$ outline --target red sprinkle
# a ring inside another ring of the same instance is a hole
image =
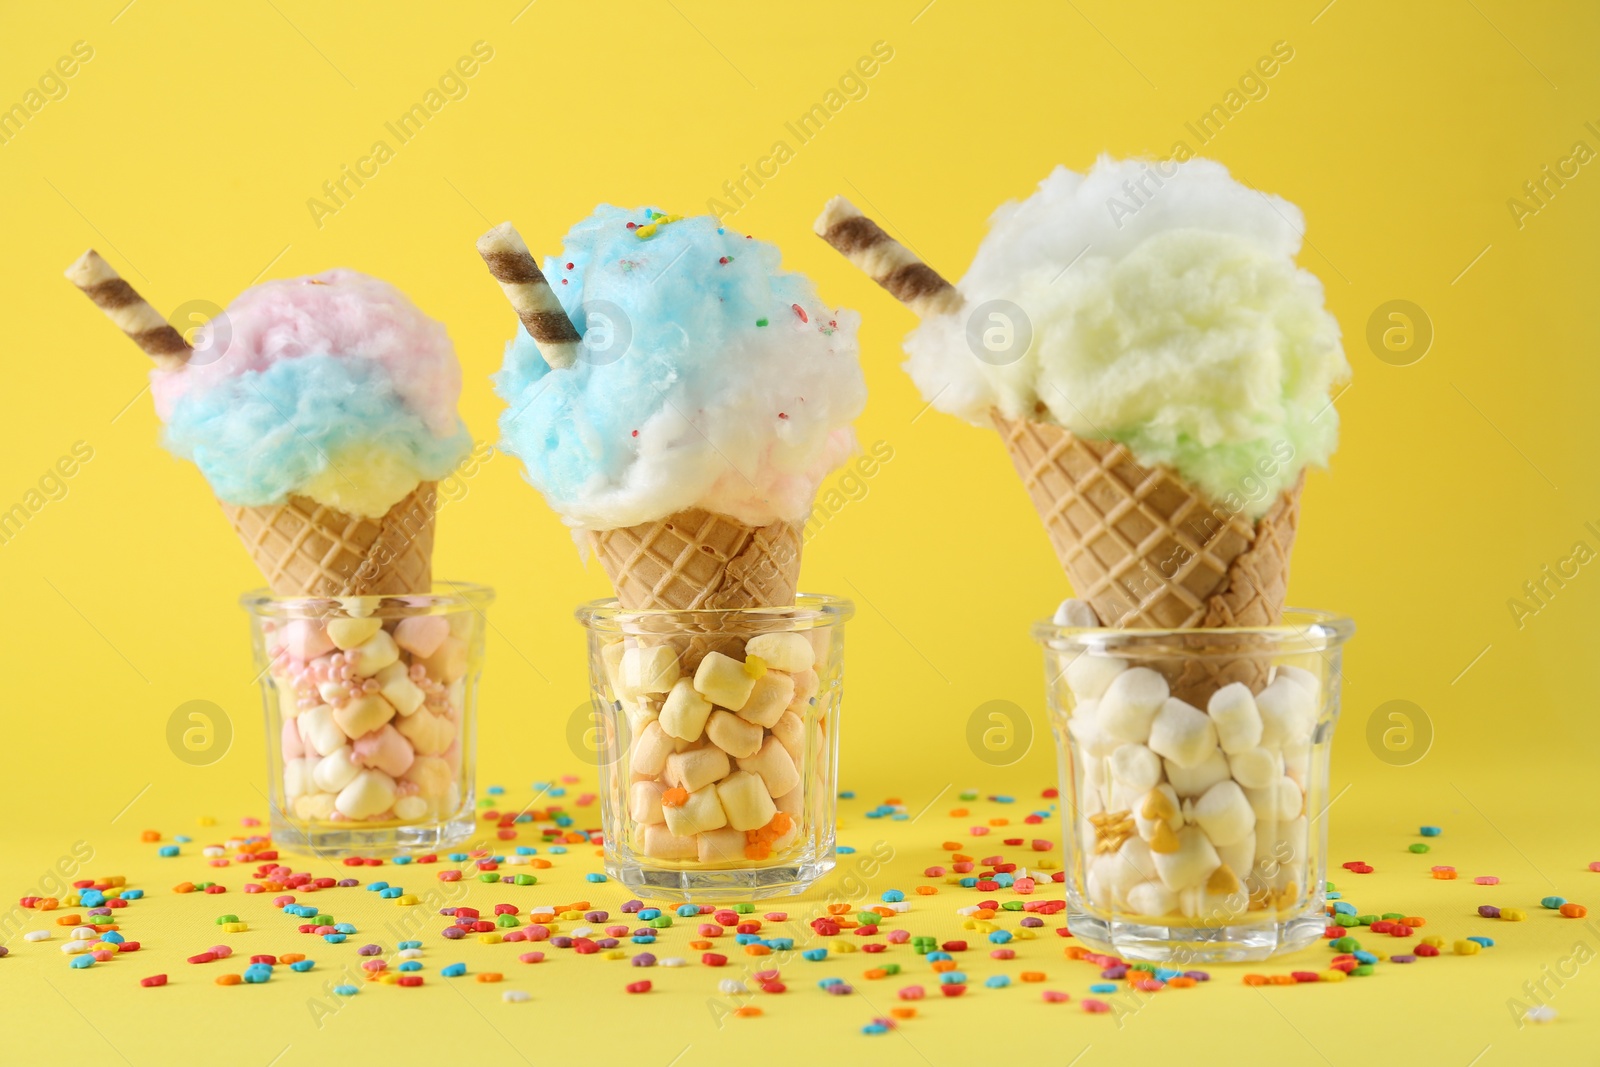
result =
[[[167,985],[167,975],[163,973],[140,979],[140,985],[143,987],[157,987]]]
[[[636,994],[649,992],[652,987],[652,983],[648,980],[630,983],[625,987],[627,992]]]
[[[797,304],[791,304],[792,309],[797,315],[803,323],[809,322],[808,316],[803,308]]]
[[[423,976],[412,974],[402,975],[398,978],[398,985],[405,987],[417,987],[423,984]]]

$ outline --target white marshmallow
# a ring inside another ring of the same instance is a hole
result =
[[[1308,837],[1308,819],[1302,817],[1278,823],[1258,822],[1254,870],[1264,884],[1281,891],[1291,883],[1303,890],[1307,887],[1306,875],[1310,844]]]
[[[450,625],[448,620],[441,616],[414,616],[400,620],[394,632],[395,641],[400,647],[416,656],[426,657],[435,653],[444,639],[450,635]]]
[[[632,691],[640,693],[667,693],[680,678],[681,670],[676,649],[668,645],[656,646],[627,648],[621,659],[620,672],[624,686]]]
[[[693,678],[693,688],[712,703],[733,711],[741,710],[756,685],[756,676],[746,669],[747,664],[712,650],[701,662]]]
[[[1233,778],[1239,785],[1252,789],[1262,789],[1271,785],[1284,775],[1284,756],[1279,750],[1258,747],[1237,752],[1228,758],[1229,769]]]
[[[334,709],[327,705],[320,705],[302,713],[296,720],[304,742],[320,756],[333,752],[346,743],[347,737],[334,718]]]
[[[797,817],[803,809],[804,801],[804,791],[798,787],[783,795],[774,799],[778,811]]]
[[[356,778],[361,769],[353,760],[350,746],[346,745],[323,757],[317,764],[313,772],[312,780],[318,790],[325,792],[337,793],[348,785]]]
[[[1103,869],[1114,901],[1117,907],[1127,907],[1129,893],[1134,886],[1157,877],[1157,861],[1146,844],[1137,837],[1131,837],[1110,857],[1112,862]]]
[[[628,689],[624,683],[621,668],[621,661],[627,650],[626,644],[621,639],[604,645],[601,649],[601,657],[607,680],[613,693],[620,698],[636,697],[638,694]]]
[[[400,653],[399,647],[393,637],[386,631],[379,629],[367,641],[348,651],[347,656],[353,674],[363,677],[368,677],[398,661]]]
[[[425,693],[410,679],[407,664],[396,662],[377,672],[375,676],[380,684],[380,693],[386,701],[392,705],[400,716],[408,716],[421,707],[425,700]]]
[[[647,780],[632,783],[629,790],[629,817],[637,823],[648,824],[665,822],[661,797],[664,790],[659,782]]]
[[[703,832],[697,835],[698,861],[703,864],[724,864],[745,860],[744,850],[748,840],[742,831],[725,827]]]
[[[333,718],[343,732],[352,739],[359,737],[376,730],[395,717],[395,707],[377,693],[361,693],[333,711]]]
[[[736,714],[758,727],[771,728],[791,705],[795,692],[795,681],[792,676],[776,670],[767,670],[757,679],[747,699]]]
[[[397,819],[406,820],[414,820],[421,819],[429,813],[430,805],[428,800],[417,794],[398,798],[394,805],[394,814]]]
[[[795,673],[789,676],[793,679],[795,689],[788,710],[804,718],[810,709],[812,699],[819,692],[820,680],[816,671],[812,669]]]
[[[712,708],[712,703],[699,693],[690,679],[680,678],[671,688],[659,714],[660,727],[670,736],[685,741],[696,741],[701,737]]]
[[[365,819],[388,810],[394,803],[396,796],[395,781],[386,774],[374,769],[361,770],[338,794],[334,805],[340,813],[351,819]]]
[[[1154,917],[1177,914],[1179,905],[1177,895],[1158,880],[1139,883],[1127,892],[1128,910],[1137,915]]]
[[[676,753],[667,757],[662,775],[669,784],[694,792],[704,789],[727,775],[731,768],[727,754],[713,745]]]
[[[1110,758],[1110,773],[1118,784],[1138,794],[1148,793],[1160,780],[1162,771],[1161,759],[1150,748],[1140,744],[1123,744],[1113,751]]]
[[[396,729],[412,746],[418,755],[433,756],[441,755],[457,741],[457,724],[447,716],[423,710],[408,717],[398,719]]]
[[[1216,750],[1217,742],[1215,727],[1206,713],[1178,699],[1168,698],[1151,722],[1148,745],[1152,750],[1182,768],[1191,769],[1203,762]]]
[[[1091,759],[1100,759],[1108,756],[1123,742],[1100,729],[1098,717],[1091,715],[1075,715],[1067,722],[1067,728],[1085,757]]]
[[[648,724],[659,720],[661,706],[659,697],[641,697],[635,698],[619,698],[628,721],[628,730],[635,735]]]
[[[800,717],[791,712],[786,712],[771,728],[771,735],[779,741],[797,764],[803,759],[805,753],[806,737],[806,728]]]
[[[697,840],[693,836],[683,837],[674,835],[665,824],[652,824],[639,827],[637,833],[639,849],[648,857],[659,860],[696,860],[699,852]]]
[[[1256,815],[1243,790],[1231,779],[1216,784],[1196,801],[1193,809],[1195,822],[1206,834],[1214,846],[1224,846],[1238,843],[1254,830]]]
[[[1235,682],[1218,689],[1208,701],[1207,710],[1215,726],[1220,746],[1225,753],[1231,754],[1255,747],[1260,744],[1263,726],[1253,695],[1246,685]]]
[[[1183,768],[1169,760],[1163,762],[1167,778],[1180,798],[1198,797],[1217,783],[1229,777],[1229,768],[1227,760],[1221,750],[1214,748],[1204,761],[1191,768]]]
[[[1259,820],[1266,822],[1279,822],[1293,820],[1302,814],[1303,796],[1298,785],[1289,777],[1283,777],[1267,788],[1244,790]]]
[[[1180,893],[1180,908],[1185,917],[1211,924],[1223,924],[1234,920],[1248,909],[1249,897],[1242,884],[1234,872],[1224,864],[1213,871],[1203,884],[1193,886]]]
[[[284,799],[291,802],[302,796],[307,795],[315,791],[313,775],[319,760],[314,756],[286,761],[284,767]]]
[[[1309,739],[1315,724],[1317,709],[1310,696],[1300,684],[1285,676],[1273,681],[1255,697],[1263,722],[1263,734],[1260,744],[1267,747],[1280,747],[1291,741]]]
[[[1177,892],[1202,883],[1221,865],[1214,846],[1198,826],[1187,826],[1177,833],[1178,848],[1168,853],[1152,852],[1152,859],[1162,882],[1170,889]]]
[[[704,831],[717,829],[727,825],[727,818],[719,799],[716,789],[708,786],[697,790],[691,790],[686,800],[680,806],[664,806],[665,823],[669,831],[676,836],[689,837]]]
[[[775,737],[768,737],[756,755],[738,760],[739,768],[761,776],[770,796],[780,796],[795,788],[800,783],[800,775],[794,760],[783,745]]]
[[[1112,681],[1099,701],[1098,714],[1100,729],[1111,736],[1126,742],[1144,743],[1148,738],[1152,721],[1169,695],[1167,683],[1161,675],[1149,668],[1135,667],[1122,672]]]
[[[296,818],[305,821],[325,821],[331,819],[335,809],[336,795],[327,793],[312,793],[299,797],[294,803],[294,814]]]
[[[1165,826],[1167,832],[1174,835],[1183,826],[1183,817],[1178,797],[1170,784],[1162,782],[1153,789],[1133,808],[1136,826],[1140,837],[1148,842],[1154,839],[1159,827]]]
[[[740,758],[751,756],[758,752],[766,733],[761,727],[745,720],[740,715],[720,709],[714,709],[706,723],[706,735],[714,745],[720,748],[731,757]]]
[[[754,656],[760,658],[768,667],[781,671],[797,672],[812,669],[818,657],[815,648],[805,635],[795,632],[780,632],[760,635],[747,640],[745,652],[747,657]]]
[[[1082,628],[1098,628],[1101,624],[1096,612],[1088,602],[1078,598],[1068,598],[1059,605],[1053,617],[1053,625],[1061,627]]]
[[[1286,742],[1283,747],[1284,773],[1305,791],[1308,782],[1310,758],[1312,747],[1309,738],[1304,738]]]
[[[630,757],[630,768],[635,774],[656,775],[662,772],[669,757],[673,752],[673,739],[661,729],[659,722],[651,721],[635,736]]]
[[[1083,652],[1068,665],[1065,672],[1066,682],[1078,700],[1099,700],[1113,681],[1128,668],[1126,662],[1116,657]]]
[[[327,636],[337,648],[348,651],[355,648],[367,641],[382,629],[382,620],[375,618],[335,618],[328,621],[325,628]]]
[[[1321,683],[1319,677],[1313,672],[1303,668],[1290,665],[1281,665],[1276,668],[1274,678],[1283,677],[1298,683],[1312,699],[1313,706],[1320,707],[1321,699]]]
[[[1223,866],[1231,870],[1243,880],[1248,881],[1252,871],[1256,848],[1256,833],[1252,831],[1237,842],[1226,846],[1216,845],[1218,854]]]
[[[756,775],[741,770],[730,775],[716,785],[716,792],[726,816],[728,827],[742,831],[756,830],[767,825],[777,813],[777,809],[761,778]]]

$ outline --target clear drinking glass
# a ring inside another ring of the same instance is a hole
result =
[[[484,651],[484,611],[493,599],[492,589],[445,581],[430,595],[359,596],[327,599],[275,597],[258,591],[241,599],[251,618],[253,643],[266,714],[272,835],[276,844],[329,856],[399,849],[429,849],[465,840],[473,830],[477,691]]]
[[[1339,711],[1341,647],[1354,631],[1350,619],[1290,608],[1279,627],[1203,630],[1088,629],[1036,623],[1032,634],[1044,646],[1048,703],[1060,769],[1069,929],[1086,943],[1126,958],[1147,961],[1217,962],[1261,959],[1305,947],[1320,938],[1325,926],[1326,824],[1331,739]]]
[[[575,614],[587,630],[607,873],[641,894],[672,900],[748,899],[801,891],[834,866],[839,711],[842,698],[843,624],[854,614],[850,601],[802,593],[792,607],[727,610],[624,610],[612,599],[583,605]]]

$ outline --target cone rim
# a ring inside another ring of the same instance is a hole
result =
[[[497,592],[491,587],[483,584],[435,578],[432,591],[425,593],[383,593],[330,596],[280,595],[263,586],[248,591],[239,597],[239,605],[253,615],[279,618],[336,617],[351,613],[351,601],[359,602],[364,614],[370,606],[372,614],[387,618],[436,613],[439,609],[462,609],[481,610],[494,602]]]
[[[671,620],[692,628],[696,622],[715,623],[715,629],[726,628],[730,616],[748,619],[754,625],[766,621],[782,622],[788,629],[798,622],[811,622],[811,628],[843,624],[854,616],[855,604],[848,599],[828,594],[797,592],[793,604],[738,607],[681,609],[661,608],[630,609],[623,607],[617,596],[601,598],[579,605],[574,611],[575,621],[589,629],[617,633],[631,633],[638,624],[652,621]]]
[[[1350,617],[1315,609],[1286,606],[1283,610],[1283,623],[1265,626],[1156,628],[1088,627],[1061,626],[1048,619],[1035,622],[1030,631],[1036,642],[1057,650],[1109,651],[1127,648],[1144,655],[1160,654],[1164,649],[1175,655],[1195,656],[1194,639],[1239,636],[1275,639],[1294,652],[1322,651],[1340,646],[1353,636],[1356,626]]]

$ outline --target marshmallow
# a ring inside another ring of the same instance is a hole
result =
[[[336,795],[328,793],[309,793],[298,798],[294,803],[294,814],[296,818],[306,821],[325,821],[330,819],[335,809]]]
[[[1127,663],[1118,657],[1082,652],[1067,667],[1065,673],[1067,684],[1079,701],[1100,699],[1115,679],[1127,670]]]
[[[429,813],[430,805],[426,799],[417,795],[412,795],[398,798],[394,805],[394,814],[397,819],[411,821],[421,819]]]
[[[799,672],[790,675],[794,683],[794,692],[788,710],[795,713],[803,718],[809,711],[812,699],[819,691],[820,681],[817,672],[813,669]]]
[[[623,683],[628,690],[639,693],[667,693],[680,678],[681,672],[677,650],[668,644],[654,646],[628,648],[622,657],[620,671]]]
[[[326,623],[326,635],[336,647],[342,650],[354,649],[368,640],[382,629],[382,620],[375,618],[333,618]]]
[[[1222,846],[1238,843],[1253,831],[1257,816],[1244,792],[1235,781],[1225,780],[1213,786],[1195,802],[1193,810],[1194,822],[1204,831],[1213,845]]]
[[[1132,887],[1127,894],[1128,909],[1136,915],[1145,916],[1163,916],[1176,914],[1179,906],[1178,896],[1159,881],[1147,881]]]
[[[661,703],[658,697],[619,698],[627,719],[629,732],[636,734],[649,723],[659,720]]]
[[[1111,857],[1113,862],[1106,867],[1105,872],[1113,898],[1118,906],[1126,907],[1128,893],[1137,884],[1155,879],[1158,874],[1158,861],[1146,844],[1138,837],[1130,837]]]
[[[416,616],[403,619],[396,626],[394,637],[397,644],[412,655],[425,658],[434,654],[442,642],[451,634],[448,620],[441,616]]]
[[[344,746],[318,760],[312,775],[312,781],[319,791],[337,793],[350,783],[360,772],[361,768],[353,761],[350,746]]]
[[[667,757],[662,775],[669,784],[693,792],[704,789],[727,775],[732,768],[726,752],[712,745],[681,752],[677,752]]]
[[[771,735],[779,741],[794,761],[798,763],[804,758],[806,739],[806,728],[800,717],[792,712],[785,712],[771,728]]]
[[[279,708],[281,716],[285,721],[296,719],[301,711],[298,700],[298,694],[291,685],[284,684],[276,687],[277,691]]]
[[[743,832],[725,827],[700,833],[696,839],[698,851],[698,861],[703,864],[727,864],[745,859],[746,836]]]
[[[401,778],[409,768],[416,757],[415,750],[392,724],[386,724],[377,731],[355,739],[351,746],[353,758],[362,767],[379,769],[393,778]]]
[[[1140,744],[1123,744],[1113,751],[1110,757],[1110,772],[1114,780],[1126,789],[1139,794],[1147,793],[1160,781],[1162,769],[1161,759],[1150,748]]]
[[[712,703],[696,691],[694,683],[686,678],[680,678],[671,688],[659,716],[660,727],[671,737],[691,742],[700,739],[712,709]]]
[[[1284,773],[1301,787],[1302,793],[1306,790],[1309,772],[1311,745],[1309,737],[1285,742],[1282,751],[1284,766]]]
[[[410,678],[408,665],[396,662],[376,672],[375,678],[380,684],[379,693],[393,706],[399,715],[408,716],[417,710],[425,701],[425,694]]]
[[[693,688],[714,704],[736,712],[742,708],[754,689],[757,679],[757,673],[747,669],[747,664],[712,650],[700,663],[693,680]]]
[[[759,750],[766,732],[758,725],[748,722],[739,715],[717,708],[711,714],[706,725],[706,735],[714,745],[720,748],[731,757],[738,758],[752,756]]]
[[[1228,758],[1229,769],[1233,778],[1239,785],[1252,789],[1263,789],[1271,785],[1284,775],[1284,756],[1279,750],[1258,747],[1235,753]]]
[[[292,658],[303,660],[311,660],[326,654],[336,647],[321,624],[309,619],[293,619],[284,624],[280,632],[280,644]]]
[[[804,801],[804,791],[798,787],[774,799],[777,811],[797,817],[803,809]]]
[[[739,769],[760,775],[766,785],[769,795],[777,796],[787,793],[800,783],[800,775],[794,759],[783,745],[774,737],[768,737],[756,755],[738,760]]]
[[[335,719],[335,709],[326,705],[319,705],[301,714],[296,721],[305,742],[319,757],[334,751],[346,743],[347,736]]]
[[[1152,721],[1169,695],[1167,683],[1161,675],[1149,668],[1135,667],[1122,672],[1112,681],[1099,701],[1098,714],[1100,729],[1105,733],[1122,741],[1144,743],[1148,738]]]
[[[1068,598],[1060,604],[1053,617],[1052,624],[1059,627],[1082,628],[1097,628],[1101,625],[1097,614],[1088,602],[1078,598]]]
[[[1182,768],[1170,760],[1163,762],[1167,778],[1180,798],[1198,797],[1217,783],[1229,777],[1229,768],[1227,760],[1220,749],[1213,748],[1211,752],[1203,761],[1191,768]]]
[[[1212,872],[1203,884],[1190,887],[1180,894],[1180,909],[1185,917],[1215,924],[1222,924],[1232,920],[1248,909],[1249,897],[1236,874],[1225,864]]]
[[[450,636],[443,641],[432,655],[424,657],[416,657],[414,662],[422,664],[428,675],[445,684],[453,683],[465,675],[468,665],[468,647],[465,641],[455,636]]]
[[[681,837],[673,834],[664,824],[652,824],[637,828],[640,850],[648,857],[659,860],[695,860],[698,855],[698,846],[695,837]]]
[[[424,710],[398,720],[397,729],[411,744],[418,755],[437,756],[446,751],[457,738],[457,726],[449,717]]]
[[[1216,750],[1217,737],[1214,725],[1206,713],[1178,699],[1170,698],[1165,701],[1151,722],[1148,742],[1150,749],[1183,769],[1193,769],[1206,760]]]
[[[623,682],[621,671],[621,661],[627,650],[626,644],[620,639],[601,646],[601,657],[606,677],[613,692],[618,696],[635,697],[639,695],[627,689]]]
[[[1298,785],[1289,777],[1282,777],[1268,787],[1259,789],[1246,789],[1245,793],[1258,819],[1265,822],[1293,820],[1303,813],[1303,796]]]
[[[1310,697],[1314,707],[1320,707],[1321,699],[1321,683],[1319,677],[1314,672],[1298,667],[1290,665],[1281,665],[1276,668],[1273,680],[1282,677],[1298,683],[1307,693]]]
[[[1133,808],[1136,826],[1140,837],[1148,842],[1154,839],[1160,827],[1166,827],[1162,835],[1163,842],[1169,840],[1183,824],[1182,812],[1176,793],[1168,783],[1163,782],[1156,786]]]
[[[1280,747],[1291,740],[1308,739],[1315,725],[1317,709],[1309,693],[1298,683],[1285,676],[1273,680],[1255,699],[1263,722],[1263,734],[1260,744],[1267,747]]]
[[[664,790],[660,783],[652,780],[633,782],[629,792],[629,817],[636,823],[647,824],[664,822],[664,814],[661,799]]]
[[[365,819],[388,810],[394,803],[396,796],[395,781],[379,770],[361,770],[338,794],[334,807],[349,819]]]
[[[1215,726],[1220,746],[1226,754],[1233,754],[1260,745],[1263,728],[1261,717],[1252,694],[1246,685],[1235,682],[1218,689],[1209,700],[1207,710]]]
[[[1302,889],[1306,887],[1306,866],[1311,845],[1308,839],[1308,820],[1303,816],[1277,823],[1258,821],[1257,827],[1254,869],[1265,883],[1275,890],[1283,890],[1292,884]]]
[[[1170,852],[1152,852],[1152,859],[1161,880],[1169,889],[1178,892],[1202,883],[1221,863],[1212,843],[1198,826],[1187,826],[1177,833],[1178,847]]]
[[[1108,756],[1124,742],[1110,734],[1101,730],[1098,716],[1090,714],[1075,715],[1067,721],[1067,729],[1077,742],[1083,754],[1090,759],[1100,759]]]
[[[744,705],[737,710],[737,714],[747,721],[760,727],[771,728],[790,706],[794,697],[796,686],[794,677],[777,670],[767,670],[757,680]]]
[[[777,809],[761,778],[754,774],[741,770],[730,775],[716,785],[716,791],[727,820],[727,825],[735,830],[746,831],[759,829],[771,821]]]
[[[748,640],[745,649],[746,657],[758,657],[770,668],[781,671],[792,672],[804,671],[812,668],[819,657],[814,647],[804,634],[793,632],[783,632],[759,635]]]
[[[353,674],[362,677],[368,677],[374,675],[384,668],[396,663],[400,655],[399,647],[391,635],[380,629],[365,642],[347,651],[346,656]]]
[[[285,761],[284,768],[284,795],[286,800],[291,801],[315,791],[314,772],[319,760],[315,758],[299,758]]]
[[[652,721],[635,735],[630,756],[630,767],[634,773],[653,775],[662,773],[667,760],[674,751],[673,739],[662,729],[658,721]]]
[[[296,722],[292,719],[285,719],[282,724],[281,731],[281,756],[286,762],[302,758],[306,755],[306,747]]]
[[[708,786],[690,791],[682,804],[675,806],[668,805],[663,808],[667,829],[676,836],[689,837],[701,832],[716,829],[727,825],[727,818],[715,788]]]
[[[452,786],[454,776],[447,761],[436,757],[426,756],[418,756],[403,775],[402,779],[416,786],[419,794],[432,800],[444,797]]]
[[[333,717],[342,731],[352,739],[377,729],[394,717],[395,708],[379,695],[371,693],[363,693],[333,711]]]
[[[1253,866],[1256,850],[1256,833],[1252,831],[1233,844],[1216,846],[1218,854],[1223,866],[1238,874],[1242,878],[1248,880]]]

